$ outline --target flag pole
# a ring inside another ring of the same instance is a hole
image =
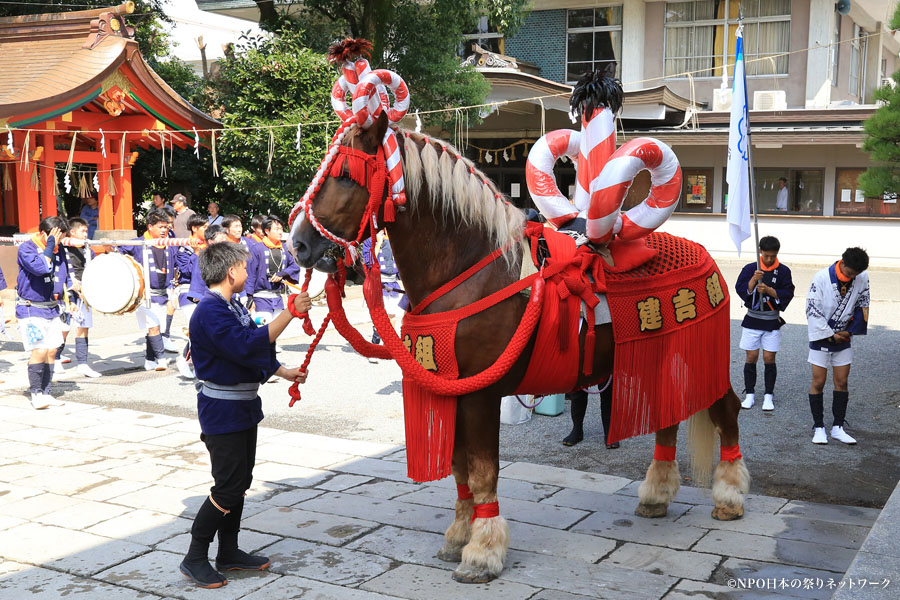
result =
[[[749,177],[750,201],[751,212],[753,219],[756,260],[758,269],[762,271],[762,266],[759,245],[758,218],[756,203],[756,194],[752,154],[752,147],[751,124],[749,118],[749,107],[747,110],[747,125],[746,129],[747,137],[747,150]],[[742,8],[739,7],[739,29],[743,29],[743,17]],[[746,71],[744,74],[746,91]]]

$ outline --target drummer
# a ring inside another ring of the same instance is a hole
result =
[[[256,272],[248,274],[248,279],[253,279],[252,285],[256,319],[263,324],[271,322],[285,308],[283,296],[284,288],[283,280],[290,280],[295,284],[299,282],[300,269],[290,252],[282,246],[283,224],[279,218],[271,215],[264,218],[261,225],[264,236],[261,243],[252,245]]]
[[[168,290],[172,288],[176,249],[174,246],[155,246],[136,245],[120,247],[120,252],[131,256],[142,266],[146,251],[149,267],[148,281],[144,285],[149,284],[150,308],[141,303],[137,310],[138,326],[147,331],[146,340],[145,370],[165,371],[168,361],[164,356],[165,350],[160,327],[165,323],[168,297]],[[167,212],[154,207],[149,212],[146,219],[147,230],[143,237],[134,241],[164,240],[168,237],[169,223]]]
[[[201,250],[205,249],[206,245],[205,233],[209,225],[208,220],[203,216],[195,214],[188,217],[187,224],[191,231],[191,240],[195,241],[195,245],[178,247],[175,258],[176,267],[178,271],[178,286],[176,290],[176,297],[179,307],[188,323],[196,305],[188,299],[188,292],[191,286],[193,270],[198,260],[198,255]]]
[[[98,253],[95,249],[87,246],[83,247],[70,246],[64,249],[71,270],[72,286],[69,297],[71,322],[76,330],[75,350],[78,374],[91,378],[101,377],[100,373],[92,369],[88,362],[88,340],[89,330],[92,326],[92,310],[85,302],[81,294],[81,283],[88,256],[92,258]],[[80,217],[69,218],[69,238],[84,240],[88,239],[89,226],[87,221]],[[57,352],[57,357],[61,357],[65,342],[65,333],[62,342]]]
[[[37,410],[64,404],[49,395],[54,368],[56,349],[62,342],[62,325],[59,301],[65,285],[71,285],[66,254],[59,251],[59,244],[69,228],[66,221],[58,217],[47,217],[40,222],[38,232],[18,247],[17,254],[18,275],[17,282],[16,316],[24,349],[30,353],[27,370],[31,397],[31,406]]]

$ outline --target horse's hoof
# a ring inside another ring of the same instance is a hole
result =
[[[716,506],[712,512],[712,518],[721,521],[729,521],[739,519],[743,516],[744,512],[743,506],[734,507],[730,506]]]
[[[462,546],[457,547],[453,547],[446,545],[440,549],[436,555],[437,558],[443,561],[457,563],[461,562]]]
[[[488,583],[497,577],[484,568],[477,568],[461,564],[452,574],[453,580],[462,583],[474,584],[483,583]]]
[[[639,504],[635,511],[635,515],[646,518],[659,518],[667,516],[667,504],[658,503],[660,504]]]

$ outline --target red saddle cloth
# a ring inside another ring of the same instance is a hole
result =
[[[593,359],[593,307],[598,303],[594,293],[605,293],[610,308],[615,344],[612,421],[609,442],[615,441],[669,427],[706,408],[726,393],[729,387],[730,331],[728,290],[712,258],[700,244],[663,233],[654,233],[646,238],[629,242],[613,242],[609,247],[615,267],[584,247],[576,248],[573,238],[548,229],[544,234],[551,256],[544,266],[560,260],[571,264],[546,282],[544,303],[533,352],[525,376],[516,393],[550,394],[574,389],[579,371],[590,376]],[[588,305],[584,354],[579,353],[580,302]]]

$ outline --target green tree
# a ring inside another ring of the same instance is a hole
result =
[[[314,50],[325,53],[328,44],[346,36],[367,38],[374,43],[371,61],[373,68],[387,68],[400,74],[409,86],[415,107],[422,110],[429,110],[483,103],[489,91],[489,85],[481,74],[472,68],[460,68],[457,51],[462,47],[465,32],[474,31],[479,18],[484,15],[498,31],[511,35],[523,23],[528,11],[529,0],[309,0],[274,3],[270,0],[255,0],[260,10],[261,25],[268,28],[277,22],[282,28],[285,20],[294,20],[308,33],[305,38]],[[452,113],[434,117],[446,121],[453,117]]]
[[[217,143],[221,173],[230,190],[225,204],[233,208],[241,207],[240,215],[272,212],[283,215],[300,199],[320,163],[336,124],[308,126],[301,131],[299,153],[296,146],[296,123],[325,122],[336,118],[330,107],[330,92],[336,72],[323,55],[314,52],[304,45],[304,32],[293,26],[278,30],[274,35],[245,38],[232,56],[221,62],[213,100],[221,108],[225,128],[242,128],[223,132]],[[269,173],[269,153],[270,133],[266,126],[279,126],[271,129],[274,145]]]
[[[893,85],[886,85],[875,92],[875,99],[883,103],[864,124],[866,135],[863,148],[877,165],[868,168],[859,178],[859,184],[867,197],[881,197],[887,192],[900,193],[900,69],[892,75]],[[889,26],[892,30],[900,29],[900,5],[895,10]]]

